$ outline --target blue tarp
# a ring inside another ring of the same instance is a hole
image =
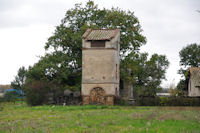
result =
[[[20,90],[14,89],[7,89],[3,91],[5,92],[3,93],[9,92],[16,91],[18,94],[23,95],[25,94]]]

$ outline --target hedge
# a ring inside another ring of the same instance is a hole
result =
[[[200,97],[194,97],[196,98],[190,97],[140,97],[135,99],[135,105],[142,106],[200,106]]]

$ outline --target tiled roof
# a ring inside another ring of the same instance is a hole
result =
[[[119,29],[89,29],[83,34],[82,38],[86,40],[110,40],[116,36],[119,31]]]

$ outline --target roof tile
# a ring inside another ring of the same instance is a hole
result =
[[[89,29],[83,34],[82,38],[86,40],[110,40],[116,36],[119,31],[119,29]]]

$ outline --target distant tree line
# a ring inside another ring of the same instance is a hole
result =
[[[10,89],[11,86],[9,85],[0,85],[0,88],[4,90],[9,89]]]

